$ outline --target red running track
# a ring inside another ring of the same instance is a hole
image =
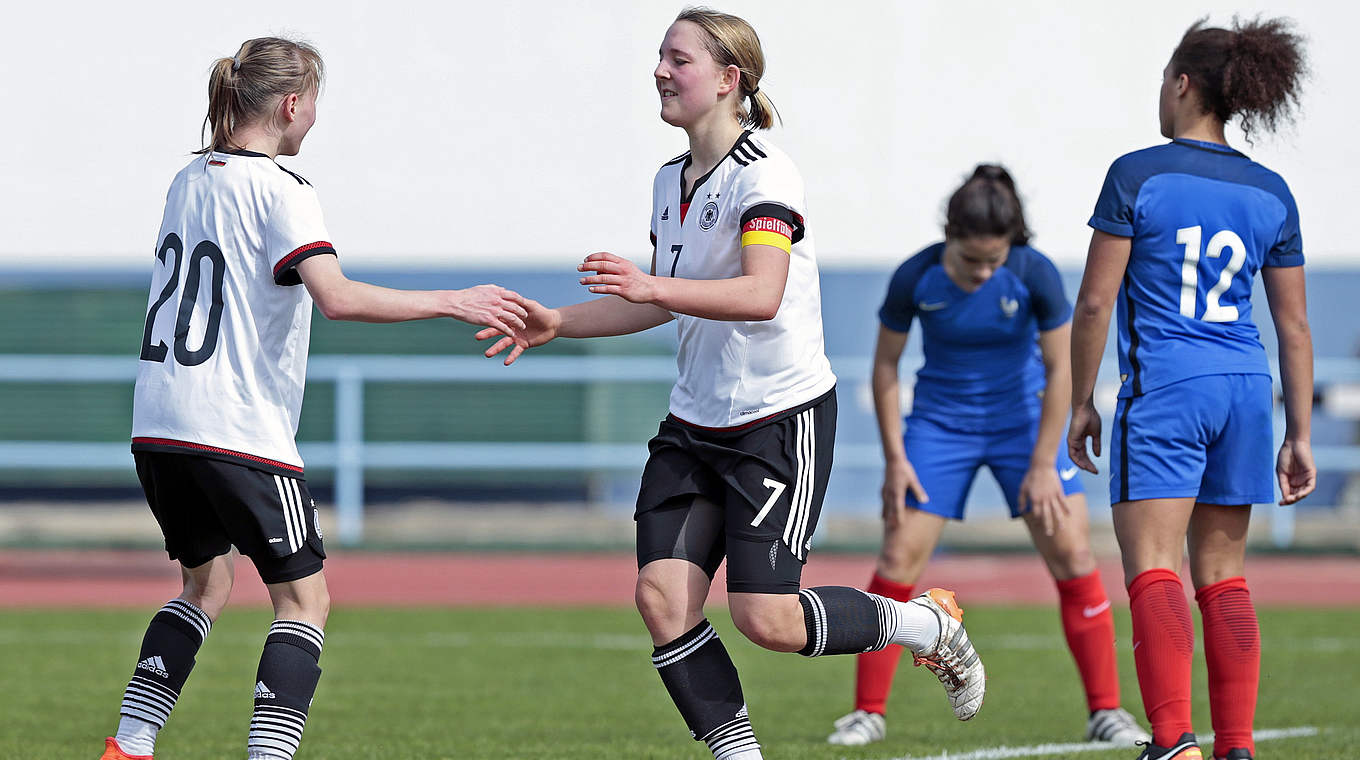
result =
[[[631,605],[636,570],[634,556],[626,553],[583,554],[571,553],[369,553],[331,550],[325,570],[334,605],[448,606]],[[178,566],[154,551],[63,551],[11,550],[0,552],[0,607],[147,607],[161,604],[180,590]],[[938,585],[956,590],[962,603],[1049,604],[1058,600],[1054,586],[1037,555],[943,555],[931,560],[921,586]],[[1360,559],[1352,557],[1261,557],[1249,557],[1246,570],[1254,600],[1259,604],[1346,607],[1360,605]],[[804,571],[804,585],[844,585],[863,588],[874,566],[871,555],[813,555]],[[251,562],[238,558],[235,604],[268,604],[267,594]],[[1117,563],[1100,565],[1106,586],[1116,604],[1128,602]],[[710,601],[725,605],[724,581],[721,570]]]

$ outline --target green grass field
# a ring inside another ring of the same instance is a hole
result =
[[[650,644],[635,613],[629,609],[509,610],[459,609],[401,610],[340,608],[330,618],[323,672],[299,760],[482,758],[711,758],[687,733],[649,662]],[[989,671],[988,695],[982,713],[966,725],[954,720],[938,684],[924,670],[903,667],[889,710],[889,739],[865,749],[836,748],[823,743],[832,721],[850,708],[853,657],[828,657],[813,661],[759,650],[736,634],[723,610],[713,616],[740,671],[754,726],[769,758],[896,758],[1081,740],[1085,715],[1079,685],[1053,609],[969,607],[968,624]],[[118,704],[150,610],[142,612],[0,611],[0,642],[5,662],[0,693],[0,757],[32,760],[96,758],[116,725]],[[1317,727],[1318,735],[1261,742],[1257,758],[1286,757],[1298,760],[1360,757],[1360,702],[1352,688],[1360,678],[1360,610],[1263,610],[1263,678],[1257,729]],[[270,618],[265,610],[229,610],[215,627],[156,751],[160,760],[243,758],[256,661]],[[1124,614],[1118,618],[1126,707],[1141,717]],[[1202,733],[1210,731],[1201,660],[1197,665],[1195,723]],[[1084,753],[1083,758],[1134,758],[1132,750]]]

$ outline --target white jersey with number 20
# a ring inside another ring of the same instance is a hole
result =
[[[308,256],[335,253],[327,235],[316,193],[309,183],[258,152],[212,152],[196,158],[177,174],[168,192],[164,216],[157,239],[134,398],[133,450],[187,453],[234,462],[276,473],[299,476],[304,466],[294,443],[303,396],[313,302],[294,267]]]

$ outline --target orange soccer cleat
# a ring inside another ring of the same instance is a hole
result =
[[[108,737],[105,741],[105,748],[104,752],[101,756],[100,760],[153,760],[153,755],[132,755],[125,753],[119,745],[116,739],[112,737]]]
[[[1137,760],[1203,760],[1203,756],[1195,735],[1191,733],[1183,733],[1179,739],[1171,747],[1161,747],[1150,742],[1144,743],[1144,750]]]
[[[937,643],[928,650],[914,653],[915,665],[925,667],[935,674],[944,687],[954,713],[959,720],[968,720],[975,716],[983,701],[985,690],[985,671],[980,658],[973,646],[962,623],[963,611],[958,605],[952,591],[933,587],[908,603],[924,607],[934,613],[939,621],[941,633]]]

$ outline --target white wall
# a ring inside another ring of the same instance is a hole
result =
[[[252,35],[299,34],[319,46],[330,70],[317,124],[299,157],[281,162],[311,179],[321,194],[333,240],[349,266],[491,266],[564,263],[599,248],[644,257],[652,175],[660,163],[686,149],[683,133],[660,123],[651,75],[659,42],[679,3],[539,0],[468,3],[242,1],[233,3],[25,3],[7,7],[0,43],[4,103],[0,131],[0,267],[139,266],[151,254],[166,185],[198,143],[209,63]],[[773,137],[799,162],[809,188],[811,217],[824,265],[884,265],[936,238],[944,198],[978,160],[1007,162],[1021,183],[1039,245],[1064,264],[1080,263],[1089,233],[1084,225],[1109,162],[1123,152],[1157,142],[1156,97],[1162,67],[1186,26],[1201,14],[1226,23],[1234,12],[1270,11],[1265,2],[1042,3],[738,0],[719,5],[752,21],[764,40],[769,72],[763,84],[787,122]],[[1242,149],[1286,176],[1298,198],[1311,262],[1354,263],[1360,256],[1351,231],[1359,150],[1351,132],[1360,119],[1354,84],[1360,5],[1309,0],[1288,5],[1310,42],[1313,76],[1296,130]]]

